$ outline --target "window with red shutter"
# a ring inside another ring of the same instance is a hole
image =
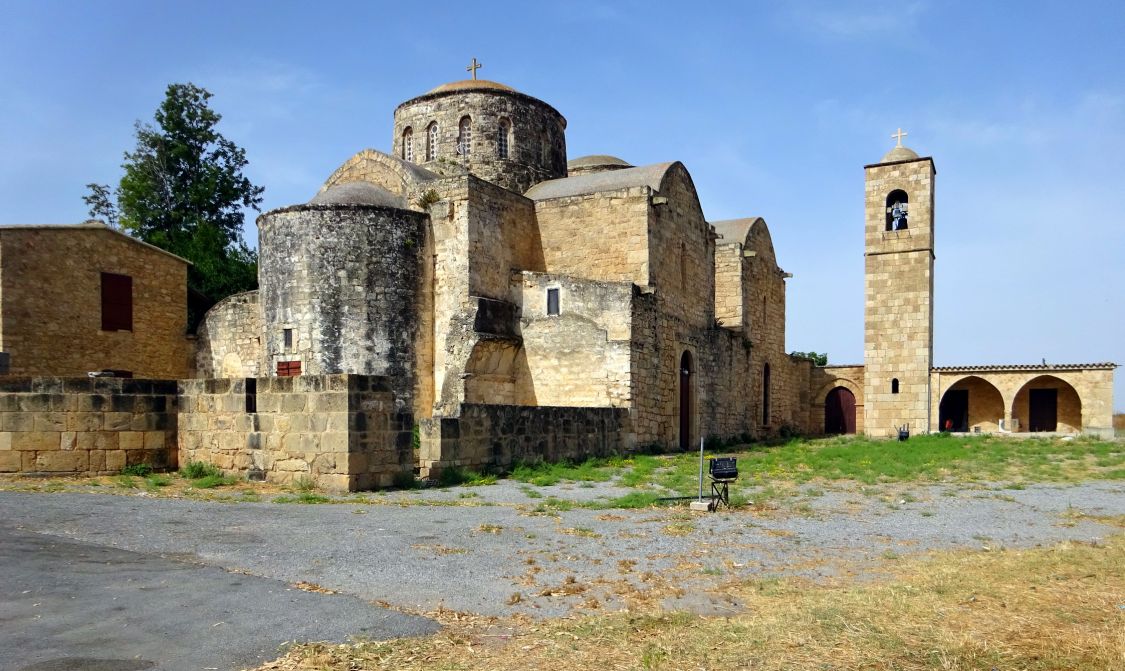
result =
[[[132,280],[131,276],[109,273],[101,273],[101,330],[106,331],[133,331],[133,307]]]
[[[277,364],[277,377],[298,376],[301,374],[301,361],[279,361]]]

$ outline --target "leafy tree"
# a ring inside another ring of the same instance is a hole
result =
[[[189,296],[189,324],[194,328],[205,310],[223,297],[257,287],[257,254],[245,244],[242,233],[244,207],[259,211],[264,189],[254,185],[241,173],[247,164],[244,151],[215,130],[221,116],[207,105],[213,94],[191,83],[168,85],[166,97],[154,115],[155,125],[136,123],[136,149],[124,154],[124,173],[115,191],[106,185],[88,184],[89,194],[83,198],[90,207],[91,216],[100,217],[140,239],[193,262],[188,274]]]
[[[790,356],[808,359],[812,361],[817,366],[826,366],[828,362],[828,357],[827,353],[818,353],[814,351],[805,352],[795,351],[790,353]]]

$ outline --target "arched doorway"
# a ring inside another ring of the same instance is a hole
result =
[[[968,432],[977,429],[986,432],[993,432],[999,430],[999,423],[1004,417],[1004,402],[1001,394],[997,388],[989,382],[977,376],[969,376],[956,382],[948,388],[942,396],[939,405],[939,431]]]
[[[1041,375],[1027,382],[1015,396],[1012,409],[1012,416],[1018,423],[1020,432],[1053,432],[1076,433],[1082,431],[1082,415],[1081,400],[1076,391],[1068,382],[1051,375]]]
[[[825,419],[825,434],[856,434],[856,400],[854,394],[848,389],[844,387],[835,387],[827,394],[824,405]]]
[[[693,358],[689,351],[684,351],[681,358],[680,365],[679,404],[679,447],[685,451],[692,447],[692,422],[693,406],[692,379],[694,371]]]

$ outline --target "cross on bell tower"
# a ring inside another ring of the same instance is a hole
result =
[[[474,56],[471,63],[465,70],[472,72],[472,80],[477,80],[477,70],[484,66],[478,62]]]
[[[891,139],[896,139],[897,141],[896,147],[902,147],[902,138],[909,135],[908,133],[903,131],[901,128],[898,128],[897,132],[891,135]],[[475,79],[475,73],[474,76]]]

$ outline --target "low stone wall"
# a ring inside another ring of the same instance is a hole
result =
[[[227,473],[278,483],[288,483],[306,477],[319,488],[335,491],[352,491],[390,486],[398,473],[411,473],[415,465],[412,441],[413,416],[408,409],[400,408],[385,377],[342,375],[193,380],[180,381],[179,454],[181,463],[200,461],[215,465]]]
[[[588,458],[621,454],[636,447],[627,408],[548,407],[472,404],[462,404],[460,417],[424,420],[420,423],[422,438],[421,470],[424,476],[451,467],[485,469],[506,468],[521,462],[554,461],[582,461]]]
[[[101,475],[117,473],[127,465],[148,464],[157,469],[176,468],[176,382],[167,380],[0,377],[0,472],[34,474],[76,474]]]

